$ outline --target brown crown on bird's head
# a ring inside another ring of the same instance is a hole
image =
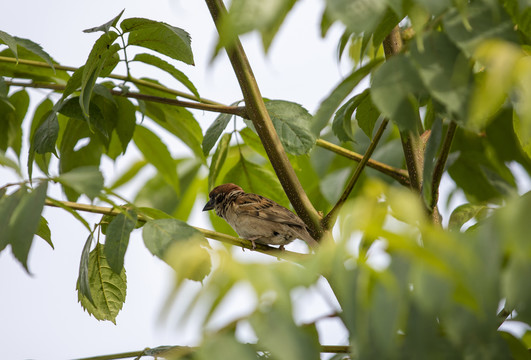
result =
[[[203,211],[212,210],[214,207],[216,202],[220,202],[221,198],[234,191],[244,191],[241,187],[232,183],[226,183],[228,184],[223,184],[216,187],[210,191],[209,196],[209,200],[203,209]]]

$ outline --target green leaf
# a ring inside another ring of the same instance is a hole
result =
[[[128,99],[121,97],[116,97],[115,99],[117,106],[117,112],[116,125],[115,130],[117,134],[121,144],[124,155],[130,141],[132,138],[135,130],[136,124],[136,110],[134,105]]]
[[[122,21],[120,25],[124,32],[129,32],[128,45],[135,45],[150,49],[190,65],[194,65],[190,36],[187,32],[180,28],[174,27],[165,23],[142,18],[130,18]]]
[[[456,231],[460,231],[463,225],[470,220],[474,218],[481,212],[488,208],[484,205],[464,204],[454,209],[450,216],[449,222],[448,226],[449,230]]]
[[[356,109],[361,103],[363,100],[369,96],[369,90],[365,90],[361,93],[356,95],[349,100],[342,106],[338,109],[334,117],[332,124],[332,129],[337,138],[341,141],[345,142],[350,141],[354,142],[354,137],[352,127],[352,115]]]
[[[14,255],[29,273],[27,259],[32,244],[34,235],[38,231],[42,211],[46,197],[48,183],[43,181],[40,185],[28,194],[24,194],[19,204],[16,208],[10,220],[8,229],[9,237],[9,241]]]
[[[330,17],[339,20],[345,24],[349,30],[355,33],[360,34],[365,32],[370,34],[375,29],[386,12],[387,8],[387,0],[326,0],[327,5],[326,10]]]
[[[309,153],[315,143],[315,137],[310,129],[312,124],[313,119],[306,109],[300,105],[292,102],[277,100],[270,100],[265,103],[266,108],[270,116],[276,131],[286,152],[295,155],[301,155]]]
[[[147,163],[147,161],[143,160],[139,160],[130,165],[128,169],[117,179],[109,186],[109,190],[113,190],[129,182],[132,178],[136,176],[140,170],[142,170]]]
[[[207,244],[206,240],[199,231],[182,221],[173,218],[171,219],[161,219],[148,221],[143,228],[143,235],[144,243],[151,253],[164,261],[168,251],[168,250],[174,243],[181,242],[193,242],[204,245]]]
[[[41,215],[39,223],[39,226],[35,234],[36,235],[40,237],[44,240],[54,249],[54,247],[53,243],[51,239],[51,231],[48,225],[48,221],[42,216]]]
[[[80,292],[80,282],[77,286],[78,292],[78,299],[85,310],[99,320],[108,320],[116,324],[116,317],[123,306],[126,296],[126,278],[125,269],[122,269],[121,273],[117,274],[112,270],[108,264],[104,254],[104,246],[98,243],[95,248],[91,251],[89,256],[88,271],[89,287],[93,302]]]
[[[425,93],[424,86],[416,70],[409,59],[402,55],[396,55],[391,58],[382,65],[373,75],[373,84],[371,88],[371,97],[373,102],[378,108],[384,116],[392,120],[398,127],[400,131],[411,130],[415,129],[419,115],[418,110],[417,97]]]
[[[205,163],[205,158],[201,146],[203,136],[201,128],[191,112],[184,108],[150,102],[145,102],[145,114],[162,127],[182,140],[193,152],[193,153]],[[142,86],[138,86],[142,93],[164,97],[168,97],[168,94]],[[145,79],[147,82],[152,80]]]
[[[158,136],[143,126],[137,126],[133,137],[136,145],[142,153],[147,161],[153,165],[160,173],[166,181],[166,182],[172,186],[176,194],[180,194],[180,187],[176,164],[169,151],[166,145],[162,142]]]
[[[60,183],[64,186],[67,186],[80,193],[84,194],[92,200],[99,195],[103,187],[104,180],[102,175],[98,168],[94,166],[84,166],[82,167],[78,167],[68,172],[62,174],[54,180]]]
[[[418,73],[428,91],[436,100],[445,105],[453,120],[457,120],[462,124],[466,119],[467,108],[470,96],[471,72],[469,61],[464,55],[443,33],[437,32],[432,32],[424,38],[422,42],[424,49],[419,49],[417,43],[413,43],[411,49],[411,59],[418,69]]]
[[[119,49],[118,44],[112,45],[118,36],[115,32],[111,31],[103,34],[94,44],[84,66],[81,85],[81,94],[79,100],[81,108],[83,111],[84,116],[89,117],[89,108],[91,96],[96,81],[103,69],[108,58],[113,56]]]
[[[20,168],[16,161],[15,161],[10,158],[2,151],[0,151],[0,166],[2,166],[10,168],[15,171],[20,178],[23,176]]]
[[[209,246],[207,241],[200,232],[184,222],[174,219],[162,219],[149,221],[143,226],[143,235],[144,243],[151,253],[168,263],[176,271],[178,276],[182,279],[184,278],[196,281],[201,281],[210,273],[211,267],[211,261],[208,253],[204,246]]]
[[[211,163],[209,169],[208,184],[208,188],[211,189],[214,187],[217,178],[224,163],[227,156],[230,142],[232,134],[230,133],[225,133],[222,137],[216,150],[212,158]]]
[[[333,114],[343,101],[366,76],[371,72],[373,68],[380,64],[384,60],[380,59],[375,59],[366,65],[354,71],[342,81],[320,105],[314,117],[313,123],[311,127],[313,133],[318,135],[322,129],[326,126]]]
[[[53,206],[55,206],[62,209],[66,211],[76,218],[80,223],[84,225],[86,229],[90,232],[91,228],[87,221],[75,210],[70,207],[66,206],[63,202],[50,198],[46,199],[55,205]]]
[[[14,37],[18,46],[25,48],[25,49],[43,59],[47,64],[51,66],[52,70],[55,71],[54,64],[53,66],[53,61],[49,54],[44,51],[40,45],[28,39],[16,37]],[[15,51],[15,56],[16,56],[18,60],[17,54]]]
[[[289,202],[278,180],[274,174],[264,166],[260,166],[254,163],[248,161],[240,157],[240,161],[233,166],[227,173],[223,179],[223,183],[232,183],[237,184],[244,189],[244,191],[258,194],[271,199],[284,206],[289,206]]]
[[[358,122],[358,125],[369,138],[372,139],[375,124],[379,118],[380,114],[378,108],[374,105],[370,96],[366,96],[368,97],[363,98],[357,108],[355,117]]]
[[[267,154],[263,145],[258,135],[250,128],[246,127],[239,131],[239,134],[246,145],[247,145],[257,153],[266,159],[268,158]]]
[[[9,229],[10,222],[15,210],[26,193],[21,189],[18,190],[9,196],[5,196],[0,197],[0,229]],[[9,231],[0,231],[0,252],[10,243],[10,236]]]
[[[287,15],[296,2],[296,0],[278,0],[265,2],[258,0],[235,0],[230,3],[230,7],[227,14],[221,18],[220,25],[220,44],[217,46],[226,46],[231,44],[237,36],[257,29],[262,34],[262,40],[265,51],[267,51]]]
[[[124,12],[126,10],[124,9],[115,17],[109,21],[99,26],[83,30],[83,32],[87,33],[91,33],[101,31],[108,33],[111,27],[115,27],[118,21]]]
[[[89,111],[89,115],[85,116],[80,103],[80,97],[72,97],[65,101],[59,111],[61,114],[71,118],[83,121],[87,121],[90,130],[92,131],[96,130],[107,143],[110,135],[109,131],[112,129],[109,129],[110,122],[106,121],[100,108],[97,106],[95,102],[91,101],[88,106]]]
[[[514,132],[523,151],[527,154],[528,158],[531,158],[531,117],[526,118],[526,117],[519,117],[516,111],[513,114],[513,122]]]
[[[511,353],[512,359],[521,360],[527,360],[531,359],[531,355],[528,349],[520,338],[515,337],[514,335],[508,332],[504,331],[499,331],[500,336],[504,339],[507,344],[509,348]]]
[[[218,115],[214,121],[209,127],[206,132],[203,138],[202,145],[204,155],[207,156],[229,123],[233,116],[232,114],[227,114],[221,113],[223,114]]]
[[[12,36],[3,31],[0,31],[0,43],[2,43],[6,44],[13,53],[16,59],[18,60],[17,43],[16,39]]]
[[[46,118],[38,128],[35,132],[33,139],[32,146],[33,150],[39,154],[52,153],[56,154],[55,144],[57,140],[59,131],[59,125],[56,112],[52,110],[46,114]]]
[[[109,265],[114,272],[118,274],[120,273],[123,267],[125,254],[128,246],[130,234],[135,227],[137,220],[137,213],[133,210],[128,210],[126,214],[121,213],[114,218],[107,227],[105,246],[105,255]]]
[[[184,73],[177,69],[169,63],[153,55],[145,53],[142,53],[135,56],[132,61],[139,61],[157,67],[173,76],[174,78],[180,82],[188,89],[198,98],[200,97],[198,91],[194,85]]]
[[[463,16],[458,9],[454,8],[447,12],[443,19],[444,26],[446,33],[449,37],[457,46],[463,50],[467,57],[472,57],[477,46],[484,41],[488,39],[498,38],[517,43],[516,33],[513,29],[514,25],[510,18],[507,14],[498,4],[494,10],[491,5],[481,1],[469,4],[466,11],[466,21],[464,21]]]
[[[86,241],[81,254],[78,278],[77,281],[77,288],[80,294],[85,297],[94,305],[94,301],[92,297],[91,292],[89,278],[89,264],[90,250],[92,243],[93,239],[93,235],[91,232]]]

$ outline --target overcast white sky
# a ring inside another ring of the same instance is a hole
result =
[[[171,320],[161,324],[157,317],[171,285],[172,275],[168,267],[145,249],[139,231],[133,233],[125,261],[128,279],[127,299],[115,325],[109,322],[99,322],[86,314],[78,303],[75,288],[81,251],[87,235],[86,230],[62,210],[46,208],[45,215],[50,224],[55,251],[37,237],[30,252],[29,267],[34,276],[29,276],[13,258],[9,250],[0,253],[0,357],[7,359],[67,359],[135,350],[162,345],[192,345],[197,341],[198,329],[179,327]],[[174,0],[141,1],[137,0],[75,2],[64,0],[39,1],[19,0],[4,2],[1,7],[3,18],[0,30],[16,36],[28,38],[40,44],[55,60],[64,65],[79,66],[83,64],[98,34],[85,34],[81,30],[105,23],[126,8],[123,18],[142,17],[165,22],[184,29],[191,34],[196,67],[178,64],[194,83],[203,97],[229,104],[242,97],[231,67],[223,53],[213,64],[209,63],[216,32],[204,1]],[[246,36],[244,45],[264,97],[298,102],[314,113],[321,100],[348,70],[337,65],[335,50],[340,31],[336,27],[326,40],[319,37],[319,22],[323,3],[318,0],[303,0],[298,3],[281,30],[268,55],[263,54],[258,36]],[[328,308],[318,296],[306,292],[297,294],[306,300],[297,310],[297,318],[307,322],[320,313],[326,313]],[[329,322],[323,344],[340,344],[346,341],[340,328]],[[103,167],[107,183],[126,166],[128,159],[136,159],[139,155],[133,150],[121,166],[115,167],[107,161]],[[145,72],[141,69],[132,74],[137,77],[148,76],[159,79],[168,86],[179,86],[160,72]],[[197,205],[190,223],[202,227],[209,227]],[[216,115],[206,113],[197,113],[202,128],[206,129]],[[0,168],[1,183],[16,180],[9,172]],[[245,311],[246,292],[242,290],[237,301]],[[32,92],[33,107],[45,92]],[[100,217],[83,214],[87,220],[94,222]],[[248,251],[238,257],[258,257]],[[61,194],[53,187],[51,194],[57,198]],[[174,153],[183,151],[171,143]],[[310,312],[311,308],[319,308],[320,312]],[[124,191],[126,197],[132,193]]]

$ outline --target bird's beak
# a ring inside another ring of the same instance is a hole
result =
[[[206,211],[214,209],[214,199],[210,199],[206,204],[202,210],[202,211]]]

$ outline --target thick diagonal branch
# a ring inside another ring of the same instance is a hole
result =
[[[233,42],[227,46],[226,50],[242,91],[248,116],[254,125],[267,153],[269,159],[292,205],[297,213],[310,229],[313,238],[320,238],[322,234],[320,223],[320,216],[313,206],[301,185],[292,166],[288,159],[265,106],[259,89],[246,55],[239,39],[235,38]],[[220,22],[226,11],[224,4],[221,0],[205,0],[217,28],[220,33]]]

